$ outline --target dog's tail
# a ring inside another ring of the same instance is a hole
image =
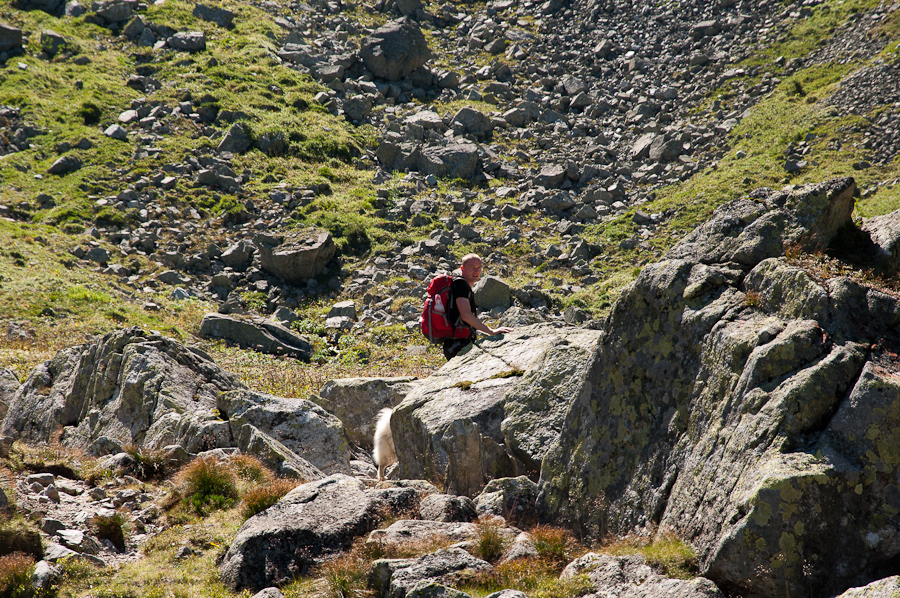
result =
[[[395,450],[390,424],[391,416],[394,409],[386,408],[380,411],[377,417],[374,439],[374,449],[373,454],[374,460],[378,467],[378,481],[383,480],[386,468],[392,464],[398,461]]]

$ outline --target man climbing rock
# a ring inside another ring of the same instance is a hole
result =
[[[472,334],[466,339],[448,339],[443,342],[443,353],[448,360],[455,356],[465,347],[474,341],[476,336],[475,331],[480,331],[488,335],[492,335],[510,332],[514,329],[507,327],[492,329],[482,322],[477,316],[477,306],[472,288],[481,277],[483,267],[481,258],[475,254],[468,254],[463,257],[461,265],[461,277],[454,277],[451,289],[452,300],[448,312],[450,322],[460,321],[472,329]]]

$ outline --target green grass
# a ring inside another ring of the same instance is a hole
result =
[[[560,580],[558,568],[541,559],[527,558],[510,561],[499,565],[489,572],[478,574],[457,585],[458,589],[476,598],[483,598],[492,593],[505,589],[513,589],[521,591],[534,598],[576,598],[596,591],[586,575],[580,575],[568,580]]]
[[[652,538],[640,537],[630,537],[618,540],[603,547],[602,552],[615,556],[620,556],[636,554],[645,558],[647,563],[669,577],[684,579],[689,579],[697,576],[697,557],[692,547],[672,533],[662,533]]]
[[[831,36],[851,15],[873,9],[879,5],[878,0],[828,0],[813,9],[812,16],[808,19],[802,19],[776,43],[755,52],[753,57],[745,61],[744,65],[766,65],[779,56],[783,56],[788,60],[799,57],[804,57],[825,43]]]
[[[213,458],[197,458],[183,468],[178,476],[181,482],[178,488],[182,504],[186,509],[199,515],[203,515],[218,510],[226,509],[234,505],[238,497],[237,481],[231,470],[222,463]]]

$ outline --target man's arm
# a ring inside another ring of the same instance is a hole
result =
[[[480,321],[476,315],[472,311],[468,298],[456,298],[456,305],[459,311],[461,319],[473,328],[488,335],[512,332],[513,329],[508,327],[501,327],[496,329],[492,329]]]

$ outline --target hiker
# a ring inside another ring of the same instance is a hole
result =
[[[462,349],[475,340],[475,330],[480,331],[488,335],[492,335],[511,332],[513,328],[503,327],[492,329],[483,323],[477,316],[477,308],[472,288],[481,277],[482,269],[482,261],[478,255],[471,253],[463,257],[461,265],[462,277],[454,277],[451,287],[450,295],[453,299],[450,303],[448,314],[450,323],[460,321],[473,330],[467,338],[459,339],[450,338],[444,341],[442,347],[444,355],[449,360],[458,354]]]

